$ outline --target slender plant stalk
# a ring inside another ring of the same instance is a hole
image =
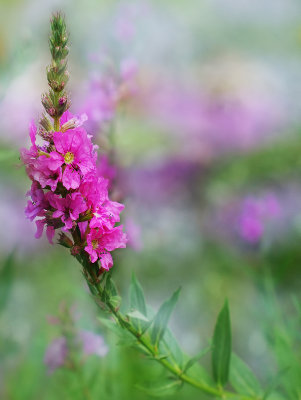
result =
[[[232,399],[236,398],[239,400],[260,400],[256,397],[252,397],[238,394],[233,392],[225,391],[222,387],[218,388],[213,388],[187,375],[176,365],[174,365],[160,355],[156,346],[152,345],[149,339],[145,335],[140,333],[133,325],[129,323],[128,318],[121,313],[118,307],[117,307],[112,303],[108,291],[101,284],[97,276],[95,266],[91,263],[85,255],[84,258],[76,257],[83,267],[85,275],[91,285],[92,284],[97,293],[99,299],[103,304],[103,300],[105,297],[105,305],[114,317],[118,324],[136,338],[139,343],[150,356],[175,376],[176,376],[179,381],[185,382],[194,387],[200,390],[204,393],[211,396],[222,399]]]

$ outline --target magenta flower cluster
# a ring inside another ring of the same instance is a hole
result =
[[[31,189],[28,193],[29,199],[26,209],[26,216],[31,220],[35,220],[37,227],[36,237],[40,238],[45,228],[49,242],[53,244],[54,230],[61,229],[64,233],[65,242],[67,241],[74,254],[84,251],[89,254],[90,261],[94,263],[99,260],[102,268],[107,270],[112,267],[113,261],[110,252],[116,249],[125,247],[127,239],[122,230],[122,226],[115,226],[120,220],[120,213],[124,207],[121,203],[110,201],[108,194],[108,180],[101,176],[96,166],[97,153],[90,136],[82,126],[84,118],[77,118],[67,110],[60,119],[60,130],[48,132],[41,145],[37,144],[37,129],[33,121],[30,126],[30,137],[32,145],[29,149],[21,149],[21,157],[26,167],[26,171],[32,182]],[[70,233],[74,242],[65,234]]]

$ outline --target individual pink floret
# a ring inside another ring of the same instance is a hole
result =
[[[87,210],[87,206],[81,194],[77,192],[77,193],[68,194],[65,198],[59,196],[55,194],[49,193],[49,202],[52,207],[57,210],[52,213],[52,218],[60,218],[64,225],[65,226],[61,229],[65,231],[72,229],[73,225],[73,221],[76,221],[79,217],[80,214]]]
[[[76,189],[80,186],[81,175],[85,175],[95,169],[95,159],[93,146],[91,142],[88,138],[86,132],[80,128],[77,128],[63,133],[59,132],[54,132],[53,136],[53,140],[56,150],[50,153],[48,164],[49,169],[55,170],[64,164],[64,171],[62,177],[62,184],[68,189]]]
[[[100,229],[92,229],[87,237],[87,245],[85,248],[86,252],[89,253],[91,262],[95,263],[99,257],[101,264],[102,268],[108,270],[113,266],[113,261],[110,252],[118,248],[125,248],[127,240],[126,234],[122,232],[122,226],[118,226],[107,232],[105,232]]]

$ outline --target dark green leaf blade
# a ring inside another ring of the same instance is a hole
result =
[[[209,345],[207,347],[203,349],[197,354],[193,357],[188,360],[184,367],[183,371],[184,373],[186,372],[198,361],[210,351],[211,351],[212,347],[213,346]]]
[[[224,305],[218,316],[214,331],[213,339],[212,362],[213,377],[216,383],[223,386],[227,383],[229,375],[229,370],[231,354],[231,336],[230,315],[229,310],[228,303],[229,302],[225,301]]]
[[[232,386],[237,392],[245,395],[254,396],[261,396],[262,392],[261,387],[257,379],[251,370],[236,354],[232,354],[231,358],[230,375],[230,382]]]
[[[151,333],[151,337],[152,343],[156,345],[157,346],[162,338],[166,329],[170,316],[177,302],[179,295],[180,291],[180,287],[178,290],[174,292],[172,296],[162,304],[159,310],[154,319]]]

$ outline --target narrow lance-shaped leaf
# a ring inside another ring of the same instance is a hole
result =
[[[165,349],[170,353],[170,357],[174,360],[178,367],[182,369],[183,363],[183,353],[176,339],[170,330],[170,329],[167,328],[164,335],[163,341]]]
[[[133,311],[127,313],[126,315],[131,318],[137,319],[145,322],[151,322],[144,316],[146,315],[144,315],[137,310],[133,310]]]
[[[154,319],[151,334],[151,339],[153,343],[157,346],[163,336],[169,320],[171,314],[175,306],[179,296],[180,291],[180,287],[178,290],[174,292],[172,296],[162,304],[159,310]]]
[[[203,357],[212,349],[212,345],[208,345],[207,347],[203,349],[193,357],[188,360],[184,367],[183,372],[187,372],[191,367]]]
[[[232,353],[231,359],[230,378],[230,382],[234,389],[238,392],[245,395],[258,397],[262,395],[262,391],[259,383],[257,379],[249,367],[236,355]]]
[[[212,361],[213,377],[215,382],[223,386],[227,383],[229,374],[229,370],[231,353],[231,335],[230,316],[229,311],[228,302],[226,301],[223,307],[218,316],[214,331],[213,340]]]
[[[179,380],[175,380],[177,381],[167,382],[167,383],[160,386],[144,387],[136,384],[136,388],[149,395],[155,397],[163,397],[170,396],[174,394],[182,387],[182,382]]]
[[[133,272],[132,277],[130,289],[130,305],[131,309],[133,309],[137,310],[145,316],[147,316],[147,312],[145,302],[143,290],[134,273]]]

